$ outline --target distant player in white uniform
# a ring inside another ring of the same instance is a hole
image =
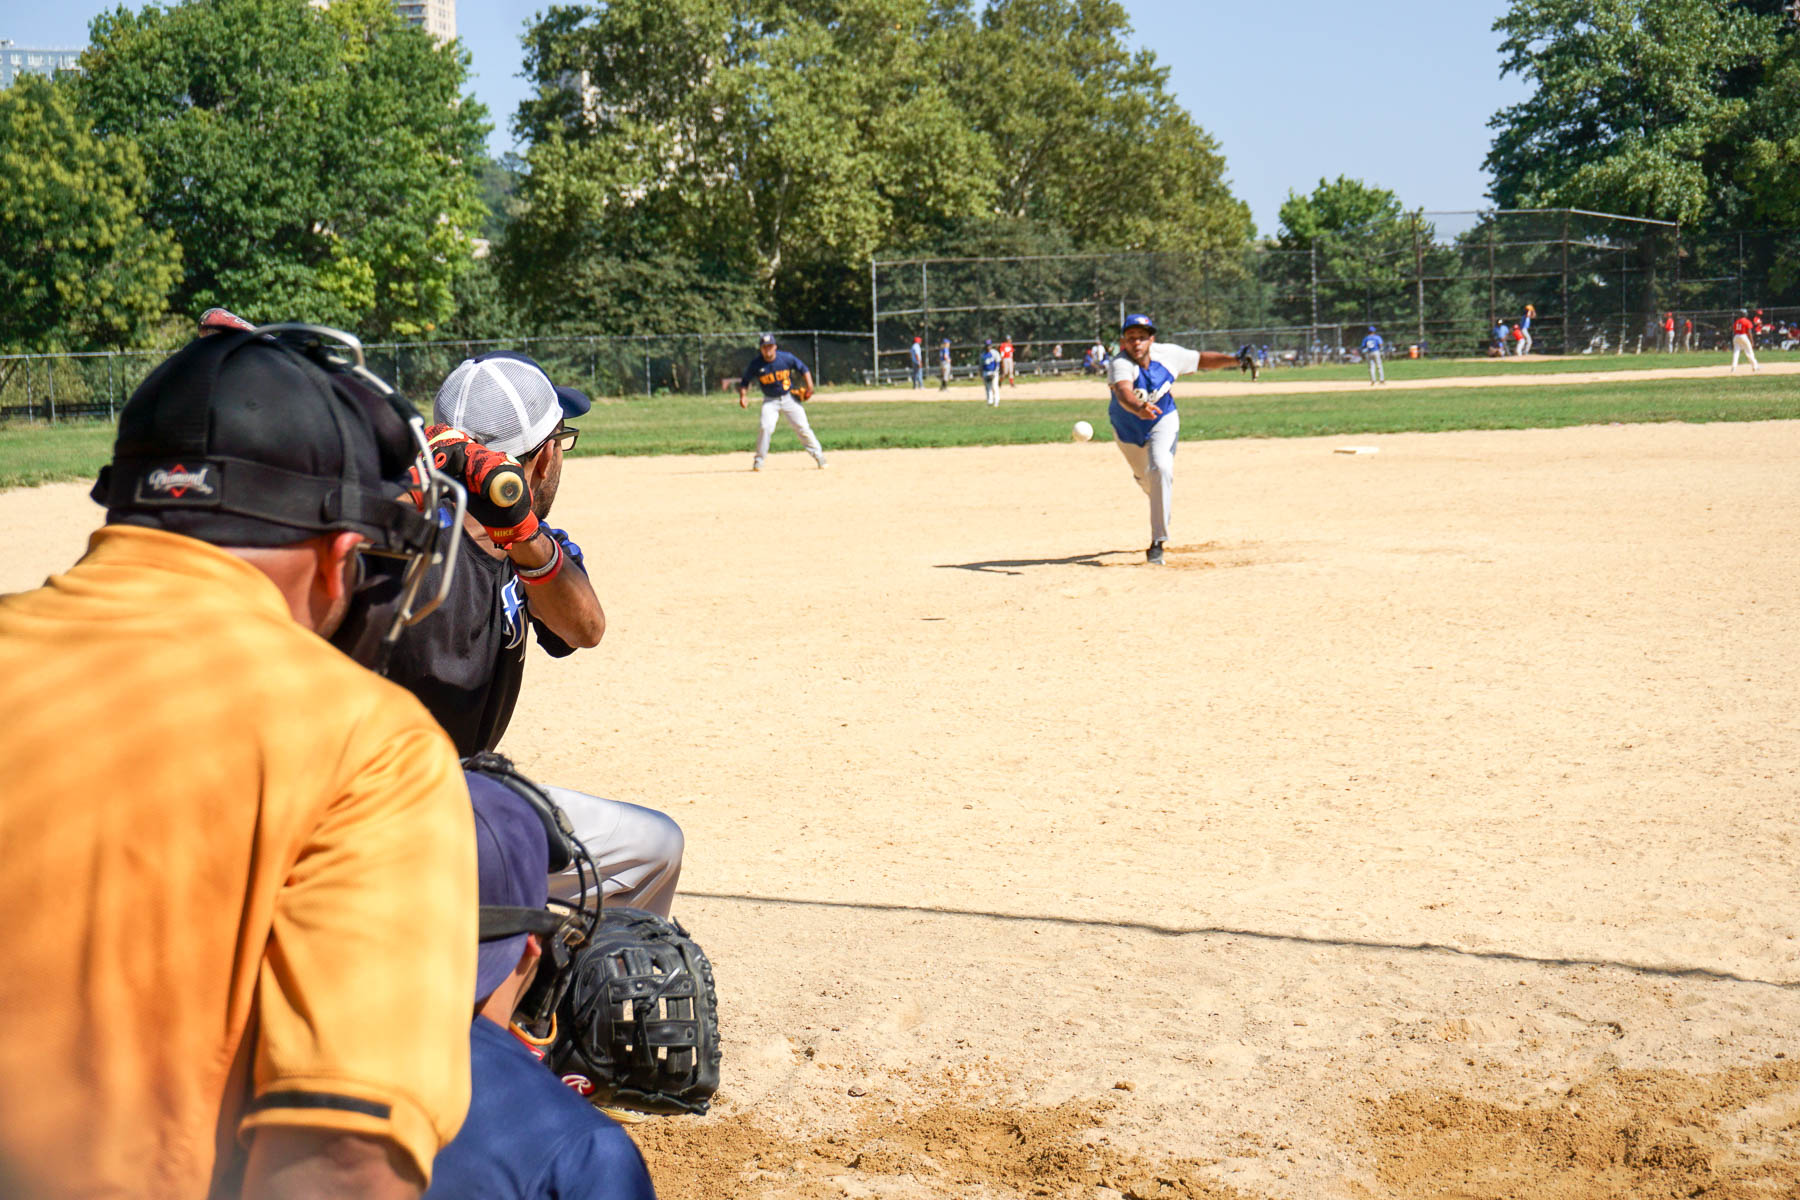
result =
[[[1131,314],[1122,325],[1119,352],[1109,362],[1107,375],[1110,390],[1109,419],[1118,445],[1150,503],[1151,543],[1146,553],[1146,562],[1162,566],[1172,509],[1174,461],[1181,421],[1171,389],[1176,376],[1194,371],[1240,366],[1238,356],[1219,352],[1203,352],[1155,342],[1155,325],[1146,314]]]
[[[1374,326],[1370,326],[1366,335],[1360,345],[1360,351],[1368,366],[1371,386],[1385,382],[1385,374],[1383,362],[1383,355],[1385,348],[1385,342]]]
[[[749,361],[738,386],[738,402],[741,408],[747,407],[747,389],[753,380],[759,384],[763,393],[759,436],[752,467],[753,471],[762,471],[778,418],[785,417],[804,447],[822,470],[828,465],[819,441],[811,428],[801,401],[812,395],[813,381],[809,368],[793,354],[779,350],[773,334],[762,334],[758,354]]]

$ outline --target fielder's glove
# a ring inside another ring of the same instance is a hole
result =
[[[572,981],[557,1010],[557,1036],[544,1061],[572,1087],[595,1104],[656,1113],[705,1113],[718,1087],[721,1057],[715,986],[710,961],[679,924],[641,909],[604,907],[594,939],[577,952],[571,967]]]
[[[792,394],[797,401],[804,403],[811,399],[814,393],[812,388],[803,385],[792,390]]]
[[[1249,373],[1254,382],[1257,378],[1259,371],[1256,355],[1250,345],[1246,344],[1240,347],[1237,356],[1241,371]]]
[[[445,425],[432,425],[425,430],[436,467],[465,486],[469,513],[483,526],[492,541],[500,548],[535,537],[540,525],[532,507],[532,497],[522,466],[511,456],[485,448],[459,429]]]

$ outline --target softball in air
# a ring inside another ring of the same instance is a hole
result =
[[[1091,424],[1083,419],[1074,423],[1072,433],[1073,439],[1078,442],[1088,442],[1093,436],[1093,428]]]

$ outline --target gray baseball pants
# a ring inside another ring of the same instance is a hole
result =
[[[1140,445],[1115,439],[1116,443],[1130,466],[1137,483],[1150,499],[1151,541],[1166,541],[1172,513],[1172,502],[1176,452],[1180,425],[1180,411],[1168,411],[1153,424],[1146,444]]]
[[[816,461],[823,462],[824,456],[819,440],[811,429],[803,405],[788,392],[778,397],[764,399],[760,412],[759,435],[753,464],[761,465],[765,460],[778,419],[785,417],[804,447]]]
[[[670,914],[682,865],[685,838],[678,824],[665,814],[637,805],[598,797],[550,785],[543,789],[568,817],[576,836],[594,860],[600,877],[603,897],[606,904],[644,909],[666,917]],[[572,900],[580,888],[574,869],[551,875],[549,893],[554,898]]]

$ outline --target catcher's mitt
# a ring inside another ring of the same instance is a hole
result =
[[[1241,372],[1249,372],[1253,382],[1258,378],[1259,370],[1256,354],[1249,343],[1240,347],[1237,356]]]
[[[710,961],[679,924],[641,909],[605,908],[593,940],[574,956],[571,985],[557,1012],[558,1036],[545,1062],[592,1103],[655,1113],[705,1113],[718,1087],[721,1055],[714,980]]]
[[[811,399],[814,393],[812,388],[803,385],[792,390],[792,394],[797,401],[804,403]]]

